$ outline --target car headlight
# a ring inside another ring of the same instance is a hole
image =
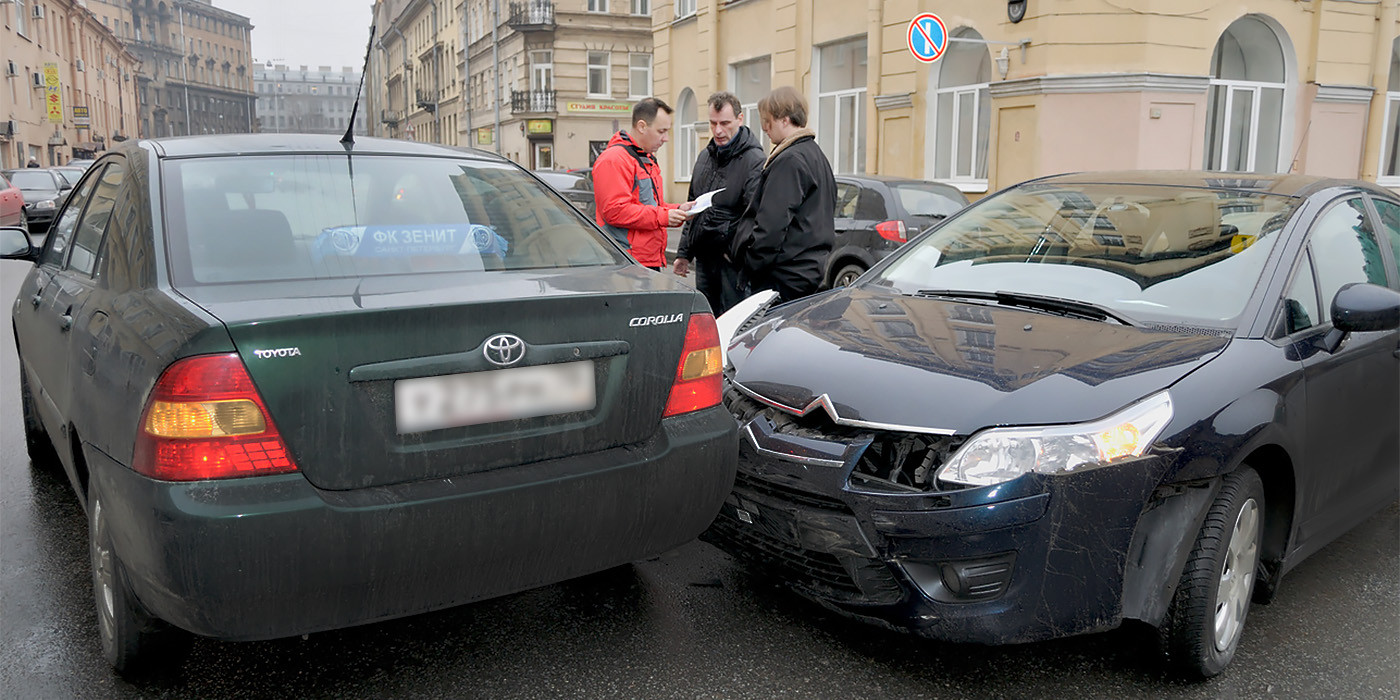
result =
[[[55,200],[41,200],[43,201],[36,202],[34,206],[35,209],[53,209],[55,206]]]
[[[969,486],[987,486],[1009,481],[1028,473],[1065,473],[1110,464],[1143,455],[1174,416],[1169,392],[1163,391],[1103,419],[1075,425],[992,429],[977,434],[959,449],[937,475],[939,479]]]

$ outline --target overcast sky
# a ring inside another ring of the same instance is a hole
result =
[[[322,65],[329,65],[335,71],[346,65],[360,70],[363,63],[371,16],[372,0],[213,0],[214,6],[248,17],[254,27],[251,36],[253,59],[259,62],[273,61],[294,66],[307,65],[313,70]]]

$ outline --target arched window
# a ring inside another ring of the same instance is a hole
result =
[[[1247,15],[1230,25],[1216,44],[1212,59],[1206,139],[1206,169],[1213,170],[1260,172],[1276,172],[1287,167],[1282,150],[1285,96],[1287,92],[1288,57],[1279,34],[1261,18]]]
[[[1393,41],[1386,100],[1385,120],[1381,140],[1381,150],[1380,167],[1378,173],[1378,183],[1389,186],[1400,186],[1400,36]]]
[[[677,103],[674,121],[676,135],[673,152],[675,181],[689,181],[697,153],[698,136],[696,103],[693,91],[687,87],[681,93]]]
[[[980,34],[968,27],[953,31],[951,36],[974,41],[952,41],[942,59],[932,68],[931,81],[933,98],[930,102],[928,132],[935,136],[929,141],[926,171],[932,179],[951,182],[975,190],[980,185],[984,192],[987,181],[987,163],[990,110],[991,55]]]

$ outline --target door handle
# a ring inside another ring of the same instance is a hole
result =
[[[35,293],[30,299],[32,306],[37,307],[41,304],[41,293]]]
[[[60,331],[67,332],[72,328],[73,320],[71,314],[66,314],[60,317]]]

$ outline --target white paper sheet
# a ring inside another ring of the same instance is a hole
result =
[[[712,201],[714,196],[726,188],[721,188],[716,190],[705,193],[696,198],[694,206],[687,213],[688,216],[694,216],[706,210],[712,206]]]

